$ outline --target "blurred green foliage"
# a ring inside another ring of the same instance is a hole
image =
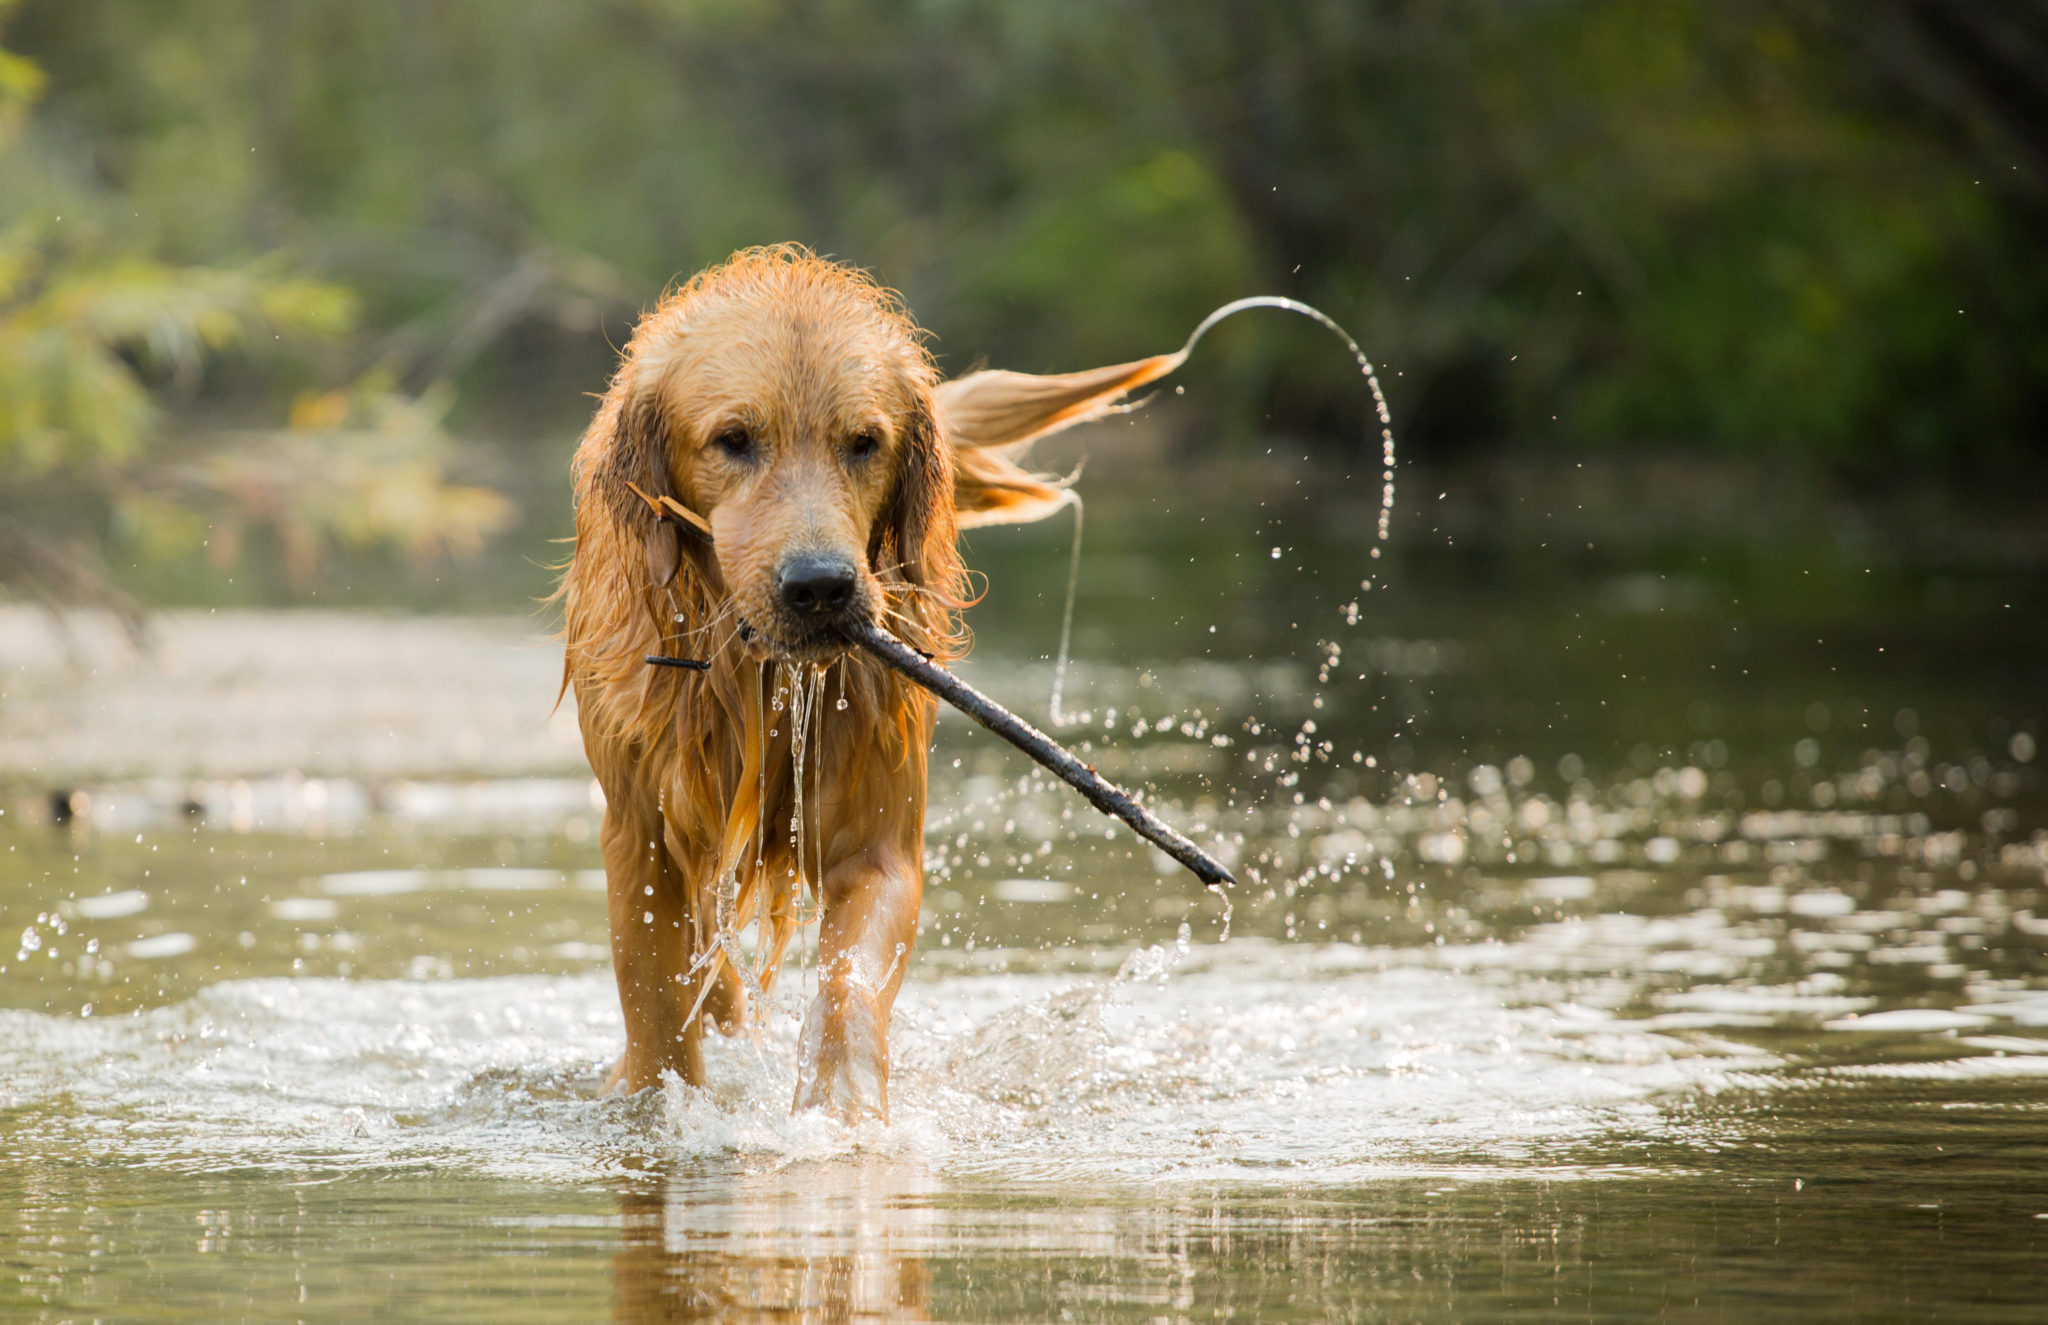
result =
[[[907,0],[586,0],[24,0],[7,25],[9,115],[47,82],[0,164],[0,294],[6,302],[7,455],[129,455],[166,403],[177,422],[288,411],[290,398],[377,367],[399,401],[462,385],[451,428],[503,460],[494,480],[529,503],[559,504],[561,457],[633,316],[669,283],[741,246],[790,238],[863,265],[903,291],[954,372],[982,358],[1027,370],[1069,368],[1169,349],[1210,306],[1249,292],[1289,293],[1327,308],[1385,360],[1398,423],[1423,452],[1659,445],[1796,457],[1875,482],[1987,470],[2041,457],[2048,378],[2048,0],[1297,0],[1256,6],[1221,0]],[[1344,357],[1277,323],[1233,328],[1198,367],[1236,436],[1267,426],[1355,446],[1363,409]],[[61,346],[61,372],[14,346],[37,327]],[[200,362],[236,346],[243,356],[199,375]],[[333,516],[354,538],[392,535]],[[492,523],[471,493],[472,537]]]
[[[440,428],[450,390],[402,393],[386,366],[363,372],[344,390],[298,391],[285,426],[234,426],[192,415],[167,424],[164,403],[195,403],[209,363],[232,354],[257,361],[252,408],[303,374],[292,352],[350,331],[357,303],[345,286],[306,274],[285,250],[214,255],[212,262],[168,260],[141,220],[141,198],[82,171],[24,124],[45,80],[34,62],[7,51],[0,54],[0,238],[0,587],[58,605],[91,602],[114,606],[138,624],[136,609],[108,564],[110,551],[157,562],[202,554],[217,568],[237,565],[252,528],[270,537],[287,583],[308,585],[326,547],[389,544],[417,557],[474,549],[511,514],[502,494],[446,481],[452,439]]]

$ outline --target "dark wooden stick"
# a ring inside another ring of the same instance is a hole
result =
[[[651,665],[700,671],[709,670],[710,661],[651,654],[645,656],[644,662]]]
[[[841,628],[848,637],[888,666],[937,695],[1024,752],[1073,787],[1101,811],[1119,819],[1176,859],[1210,887],[1236,882],[1228,870],[1172,827],[1168,826],[1049,737],[873,623]]]

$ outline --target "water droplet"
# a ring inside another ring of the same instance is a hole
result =
[[[1270,554],[1271,558],[1277,560],[1282,556],[1282,549],[1276,546],[1272,548]]]
[[[848,700],[843,695],[836,700],[835,709],[838,711],[845,711],[849,706]]]

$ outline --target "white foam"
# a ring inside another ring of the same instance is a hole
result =
[[[1974,1004],[1963,1010],[1974,1013],[2008,1019],[2021,1026],[2048,1026],[2048,997],[2037,995],[2022,995],[2005,1001]]]
[[[77,899],[74,905],[77,914],[88,919],[112,919],[138,914],[147,908],[150,900],[147,893],[137,890],[127,890]]]
[[[358,871],[323,875],[318,880],[319,889],[333,896],[390,896],[440,889],[459,889],[479,891],[552,891],[571,887],[572,877],[560,870],[506,867],[482,867],[439,871],[412,869]],[[599,889],[602,885],[602,871],[580,871],[573,881],[576,886],[587,886],[582,875],[597,874]]]
[[[335,919],[339,913],[339,904],[330,898],[287,897],[274,900],[268,904],[272,915],[279,919],[292,922],[319,922]]]
[[[1795,914],[1810,917],[1833,917],[1851,914],[1857,910],[1857,903],[1855,899],[1841,892],[1833,890],[1821,890],[1793,894],[1787,900],[1788,909]]]
[[[395,870],[361,871],[330,874],[320,877],[319,885],[323,891],[335,896],[389,896],[422,891],[427,885],[428,873],[422,870],[403,869]]]
[[[1957,1082],[2014,1078],[2035,1078],[2048,1076],[2048,1057],[1983,1055],[1952,1060],[1848,1065],[1831,1069],[1827,1075],[1846,1078]]]
[[[1834,1031],[1918,1033],[1980,1028],[1990,1023],[1992,1018],[1974,1013],[1927,1008],[1909,1008],[1854,1015],[1825,1022],[1823,1028]]]
[[[196,946],[196,940],[192,934],[181,932],[171,932],[128,942],[125,946],[126,953],[131,957],[139,959],[160,959],[183,955],[192,951]]]
[[[990,890],[998,900],[1015,903],[1055,903],[1065,901],[1072,892],[1072,886],[1064,881],[1012,878],[995,881]]]
[[[0,1103],[26,1109],[50,1145],[189,1167],[451,1166],[569,1180],[628,1164],[716,1155],[768,1166],[852,1153],[901,1157],[941,1172],[1057,1177],[1339,1181],[1447,1165],[1536,1163],[1552,1148],[1617,1132],[1654,1134],[1667,1126],[1658,1099],[1716,1089],[1773,1061],[1741,1047],[1695,1042],[1586,1002],[1552,1001],[1547,987],[1410,953],[1236,942],[1181,963],[1165,948],[1134,955],[1117,981],[1042,974],[941,974],[907,983],[894,1020],[893,1122],[847,1129],[818,1115],[791,1116],[799,998],[790,995],[751,1036],[707,1043],[708,1085],[620,1100],[596,1095],[622,1037],[609,975],[434,981],[243,980],[217,984],[181,1004],[110,1020],[0,1012]]]
[[[2048,1039],[2032,1039],[2023,1037],[2002,1035],[1962,1036],[1958,1042],[1978,1049],[2000,1054],[2048,1055]]]
[[[494,891],[546,891],[564,888],[569,884],[568,876],[557,870],[503,867],[489,867],[451,871],[445,876],[451,885],[473,890]]]

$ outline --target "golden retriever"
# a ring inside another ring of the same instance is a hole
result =
[[[674,291],[639,322],[575,458],[576,544],[560,590],[566,611],[566,684],[574,688],[587,755],[607,799],[602,832],[612,949],[627,1038],[609,1086],[638,1092],[670,1072],[700,1084],[705,1019],[732,1033],[770,984],[800,924],[817,919],[818,991],[804,1018],[793,1108],[822,1108],[843,1119],[888,1115],[888,1016],[917,933],[923,874],[923,823],[934,700],[863,654],[849,653],[840,626],[871,619],[942,662],[963,652],[961,527],[1042,518],[1066,503],[1068,492],[1016,463],[1033,438],[1111,410],[1123,393],[1171,368],[1170,355],[1061,377],[985,371],[942,383],[901,302],[861,273],[789,245],[741,252]],[[649,654],[703,660],[702,671],[648,665]],[[758,937],[751,955],[736,939],[749,923]]]

